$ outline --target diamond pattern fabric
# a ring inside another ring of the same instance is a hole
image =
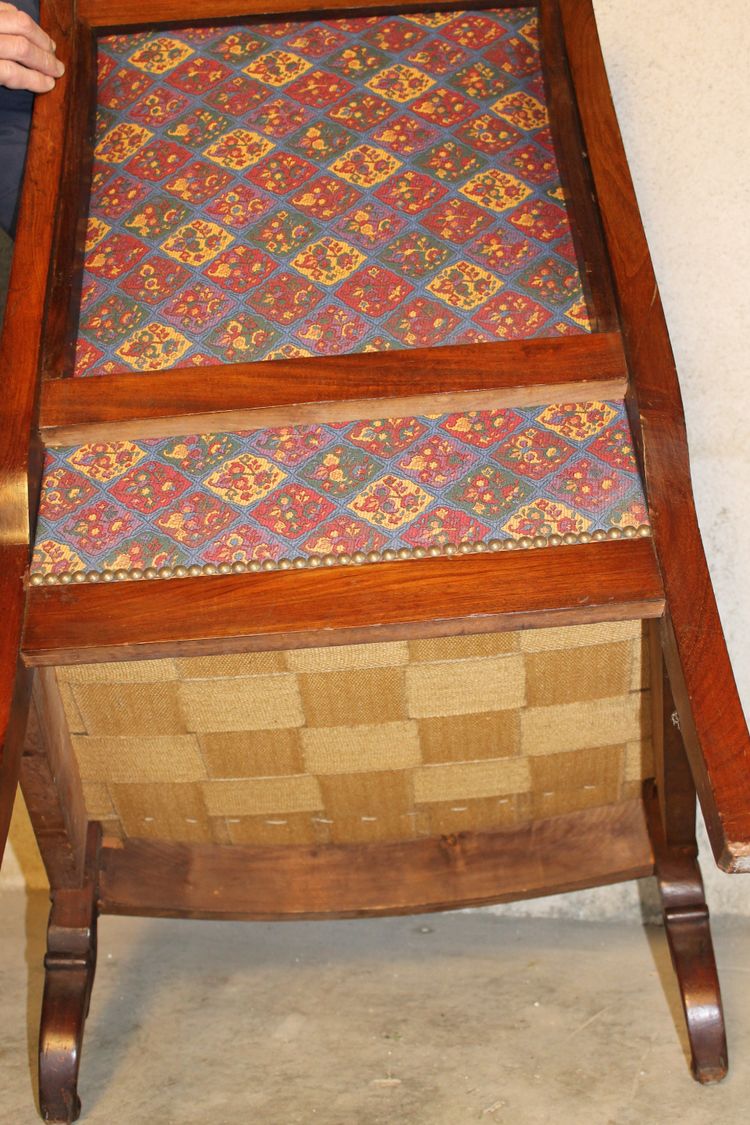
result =
[[[81,376],[260,360],[490,341],[590,330],[548,121],[533,8],[376,16],[309,22],[250,22],[233,27],[173,29],[100,38],[97,131],[75,374]]]
[[[373,420],[137,441],[102,442],[48,450],[31,580],[54,580],[89,573],[114,573],[123,577],[150,569],[260,564],[391,551],[457,548],[466,544],[572,536],[617,530],[631,534],[649,521],[622,402],[591,402],[540,407]]]

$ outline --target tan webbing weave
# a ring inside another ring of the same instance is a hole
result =
[[[105,834],[189,841],[286,844],[396,840],[452,832],[506,827],[635,796],[652,771],[642,623],[629,623],[268,653],[92,665],[56,670],[91,819],[102,819]]]

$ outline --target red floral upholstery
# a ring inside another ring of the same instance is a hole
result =
[[[633,534],[648,521],[625,412],[621,403],[586,403],[424,417],[400,418],[130,442],[100,443],[48,451],[32,576],[35,581],[54,581],[94,573],[130,575],[154,569],[272,566],[286,560],[372,560],[422,552],[551,543],[608,534]]]
[[[588,330],[588,321],[546,111],[533,9],[509,9],[169,30],[105,37],[99,41],[98,130],[75,375],[89,375],[263,359],[486,341]]]

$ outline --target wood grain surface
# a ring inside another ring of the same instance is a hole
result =
[[[664,606],[661,583],[650,539],[634,539],[573,546],[296,571],[32,588],[29,593],[29,613],[24,642],[24,657],[28,664],[88,663],[94,661],[328,645],[416,636],[446,635],[662,616]]]
[[[624,397],[627,371],[619,333],[597,334],[337,356],[175,369],[163,372],[49,380],[43,384],[41,422],[47,445],[75,444],[91,440],[113,440],[176,436],[192,433],[418,414]]]
[[[735,684],[705,558],[692,495],[685,424],[677,375],[658,289],[611,98],[598,38],[591,0],[560,0],[569,58],[612,265],[632,383],[629,399],[631,422],[640,447],[656,549],[664,581],[668,607],[661,638],[683,734],[717,863],[729,871],[750,871],[750,739]]]
[[[437,910],[521,899],[642,877],[653,873],[653,859],[641,800],[634,800],[539,821],[520,829],[491,833],[471,833],[392,844],[253,847],[135,841],[102,850],[99,907],[105,913],[192,917],[273,919],[371,916]]]

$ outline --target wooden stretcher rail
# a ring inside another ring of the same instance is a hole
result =
[[[727,870],[750,871],[750,739],[735,684],[708,572],[692,495],[686,431],[676,370],[659,293],[611,97],[599,43],[591,0],[559,0],[567,49],[612,265],[632,385],[629,401],[631,421],[645,471],[655,546],[663,575],[668,608],[663,630],[663,646],[678,714],[717,862]]]
[[[297,13],[302,16],[315,14],[342,15],[355,9],[365,14],[395,10],[406,12],[478,8],[484,7],[507,8],[533,6],[533,0],[477,0],[466,2],[459,0],[430,0],[416,4],[400,0],[289,0],[208,0],[200,3],[195,0],[93,0],[78,0],[78,18],[91,26],[108,28],[175,23],[187,24],[214,20],[271,17]]]
[[[471,345],[242,364],[218,367],[182,368],[164,372],[47,380],[44,385],[40,420],[47,445],[78,444],[90,439],[107,440],[178,436],[190,433],[416,414],[625,397],[627,374],[619,332]]]
[[[635,539],[550,548],[311,570],[32,588],[22,654],[28,665],[59,664],[318,646],[420,636],[462,634],[662,616],[664,605],[660,578],[650,539]]]
[[[330,845],[325,847],[231,846],[132,840],[116,848],[102,848],[98,907],[105,913],[168,916],[279,920],[332,917],[359,917],[438,910],[515,900],[643,877],[653,872],[653,855],[640,799],[543,820],[514,830],[491,833],[471,833],[392,844]]]

